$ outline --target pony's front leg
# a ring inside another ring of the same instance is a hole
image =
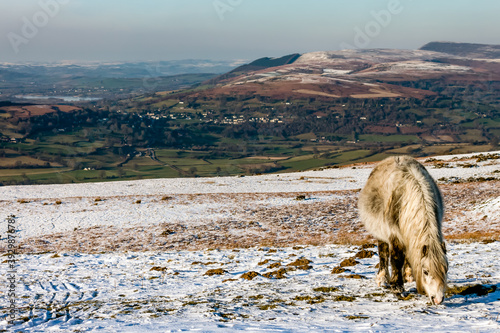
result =
[[[379,270],[376,277],[376,282],[379,287],[387,287],[389,280],[389,271],[388,267],[389,261],[389,244],[378,240],[379,264]]]
[[[390,286],[393,291],[401,294],[404,290],[403,272],[403,268],[405,260],[404,246],[396,237],[391,238],[390,251],[390,258],[392,270],[390,281]]]
[[[404,273],[404,281],[408,283],[414,282],[412,269],[406,257],[405,259],[405,263],[403,267]]]

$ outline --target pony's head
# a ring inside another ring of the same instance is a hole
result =
[[[419,267],[416,273],[416,278],[418,293],[427,294],[432,304],[441,304],[444,300],[446,288],[448,265],[445,243],[443,242],[438,246],[423,245],[421,253],[421,259]]]

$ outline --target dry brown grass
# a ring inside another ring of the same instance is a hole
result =
[[[241,274],[241,278],[248,280],[252,280],[256,277],[260,275],[260,274],[254,271],[250,271],[248,272],[247,272],[242,275]]]
[[[496,285],[488,285],[474,284],[476,285],[454,286],[449,286],[446,292],[446,297],[450,297],[454,295],[460,295],[464,296],[468,295],[475,294],[479,296],[483,296],[496,291],[497,288]]]
[[[207,276],[222,275],[223,275],[227,273],[228,272],[220,268],[217,269],[211,269],[204,273],[206,274],[203,275]]]
[[[362,249],[362,250],[358,252],[355,256],[355,258],[363,259],[365,258],[369,258],[374,257],[372,256],[376,254],[375,252],[370,250]]]
[[[371,93],[361,94],[352,94],[351,97],[354,98],[363,98],[361,99],[368,98],[374,98],[393,97],[398,97],[402,95],[395,93],[392,92],[379,89],[370,89]]]
[[[338,266],[333,268],[331,274],[340,274],[345,272],[348,271],[348,270],[342,267]]]
[[[308,264],[313,262],[305,258],[300,258],[291,263],[287,264],[287,266],[295,267],[298,269],[304,270],[308,270],[312,268],[313,267]]]
[[[169,197],[167,202],[177,205],[188,205],[194,203],[221,203],[213,212],[221,212],[230,217],[212,221],[198,220],[159,224],[146,227],[134,227],[122,228],[107,226],[95,226],[91,228],[81,228],[74,231],[21,239],[19,252],[28,253],[52,252],[56,253],[73,252],[93,253],[119,251],[155,251],[178,250],[229,249],[263,247],[276,248],[303,245],[348,244],[369,247],[373,246],[374,240],[365,230],[357,215],[357,201],[358,191],[306,192],[309,198],[329,196],[328,200],[320,201],[293,201],[300,193],[196,194],[176,195],[174,199]],[[499,181],[482,182],[446,185],[440,186],[444,196],[446,209],[443,229],[446,240],[476,241],[500,240],[500,216],[487,216],[483,213],[474,211],[475,206],[489,199],[498,197]],[[292,199],[293,204],[281,206],[255,205],[255,201],[264,201],[271,198],[287,198]],[[105,203],[114,199],[111,197],[100,197]],[[159,200],[158,196],[144,197],[148,200]],[[0,252],[6,252],[5,244],[0,244]],[[64,203],[69,202],[73,199],[65,198]],[[123,197],[122,200],[130,200],[130,197]]]
[[[487,242],[500,241],[500,231],[498,230],[492,232],[484,231],[466,232],[464,233],[447,235],[446,238],[449,241],[458,241],[481,242]]]
[[[341,268],[342,267],[346,267],[355,266],[360,263],[353,258],[348,258],[346,259],[345,259],[339,264]]]
[[[287,270],[284,268],[280,268],[280,269],[273,271],[265,273],[261,276],[263,276],[270,279],[285,279]]]

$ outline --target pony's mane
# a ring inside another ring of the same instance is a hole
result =
[[[400,200],[398,204],[400,208],[399,223],[403,240],[407,247],[406,256],[412,267],[418,291],[422,293],[422,250],[425,245],[427,257],[430,261],[430,273],[436,278],[444,282],[446,281],[447,265],[446,255],[443,246],[443,238],[441,230],[441,223],[443,215],[441,194],[433,179],[422,165],[410,157],[399,157],[395,159],[396,167],[401,174],[402,181],[399,185]]]

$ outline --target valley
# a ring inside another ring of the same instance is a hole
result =
[[[55,98],[47,100],[13,100],[0,103],[0,152],[1,184],[16,184],[85,182],[150,178],[225,176],[297,171],[379,160],[391,154],[409,154],[421,156],[487,151],[497,149],[500,135],[500,66],[493,46],[462,44],[459,54],[454,43],[430,43],[418,50],[395,50],[385,49],[332,51],[290,55],[279,58],[262,58],[221,75],[189,74],[167,78],[175,85],[163,86],[164,77],[101,79],[109,83],[126,80],[143,88],[128,90],[118,83],[107,98],[85,102],[64,102]],[[79,97],[84,98],[100,95],[92,92]],[[151,90],[147,91],[145,82],[151,83]],[[30,91],[34,96],[44,91]]]

